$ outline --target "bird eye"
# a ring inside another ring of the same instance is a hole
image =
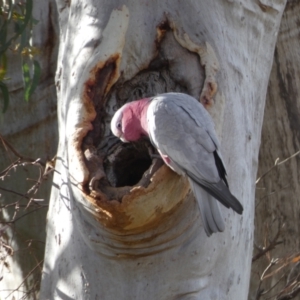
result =
[[[118,129],[121,129],[121,122],[118,122],[116,126]]]

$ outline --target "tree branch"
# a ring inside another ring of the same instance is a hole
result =
[[[263,178],[270,172],[275,168],[280,165],[286,162],[299,154],[300,154],[300,150],[298,151],[289,157],[284,160],[280,162],[279,163],[279,158],[276,159],[273,167],[272,167],[266,172],[256,180],[256,184],[258,184],[261,179]]]

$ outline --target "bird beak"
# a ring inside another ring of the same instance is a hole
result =
[[[123,133],[120,137],[119,135],[120,140],[125,143],[126,143],[130,142],[124,138]]]

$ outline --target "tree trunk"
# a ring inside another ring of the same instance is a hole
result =
[[[298,283],[298,294],[300,293],[299,278],[293,283],[292,277],[293,271],[299,277],[299,254],[300,247],[299,243],[300,227],[299,219],[300,203],[299,199],[300,189],[299,169],[300,157],[299,153],[300,147],[300,136],[299,132],[300,124],[300,61],[299,52],[300,44],[299,40],[300,28],[299,24],[300,18],[300,2],[289,1],[287,5],[282,20],[278,36],[268,90],[262,134],[262,143],[259,156],[259,166],[258,177],[262,177],[257,185],[255,231],[255,244],[259,247],[255,247],[254,256],[259,258],[253,264],[250,299],[260,299],[256,296],[262,293],[261,299],[273,295],[283,296],[293,292],[296,288]],[[263,272],[272,261],[270,260],[280,259],[262,276]],[[264,252],[265,248],[270,250]],[[276,161],[277,166],[273,167]]]
[[[56,82],[58,91],[59,145],[56,167],[59,173],[55,175],[47,226],[47,238],[41,295],[42,299],[246,299],[248,292],[252,250],[255,182],[265,97],[277,32],[285,2],[281,1],[248,2],[244,1],[177,1],[145,2],[137,1],[109,2],[91,1],[57,1],[60,21],[60,46]],[[226,222],[226,230],[209,238],[205,235],[196,203],[185,178],[179,177],[165,166],[160,167],[157,159],[151,160],[145,143],[135,144],[122,144],[113,139],[109,130],[109,123],[114,111],[125,102],[166,91],[181,91],[192,95],[201,101],[213,116],[222,144],[222,151],[228,171],[231,190],[243,204],[245,210],[242,217],[222,207]]]

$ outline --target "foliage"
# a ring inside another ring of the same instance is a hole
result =
[[[3,107],[2,111],[3,113],[7,110],[9,102],[9,92],[6,81],[10,79],[6,77],[8,67],[7,58],[7,52],[11,51],[17,54],[21,54],[21,65],[24,83],[24,98],[27,102],[37,86],[40,76],[41,69],[39,63],[32,58],[38,51],[30,45],[30,41],[32,34],[32,27],[38,22],[32,16],[33,0],[15,0],[14,2],[11,0],[0,0],[0,88],[3,98]],[[33,75],[30,74],[30,66],[32,66],[33,71]]]

